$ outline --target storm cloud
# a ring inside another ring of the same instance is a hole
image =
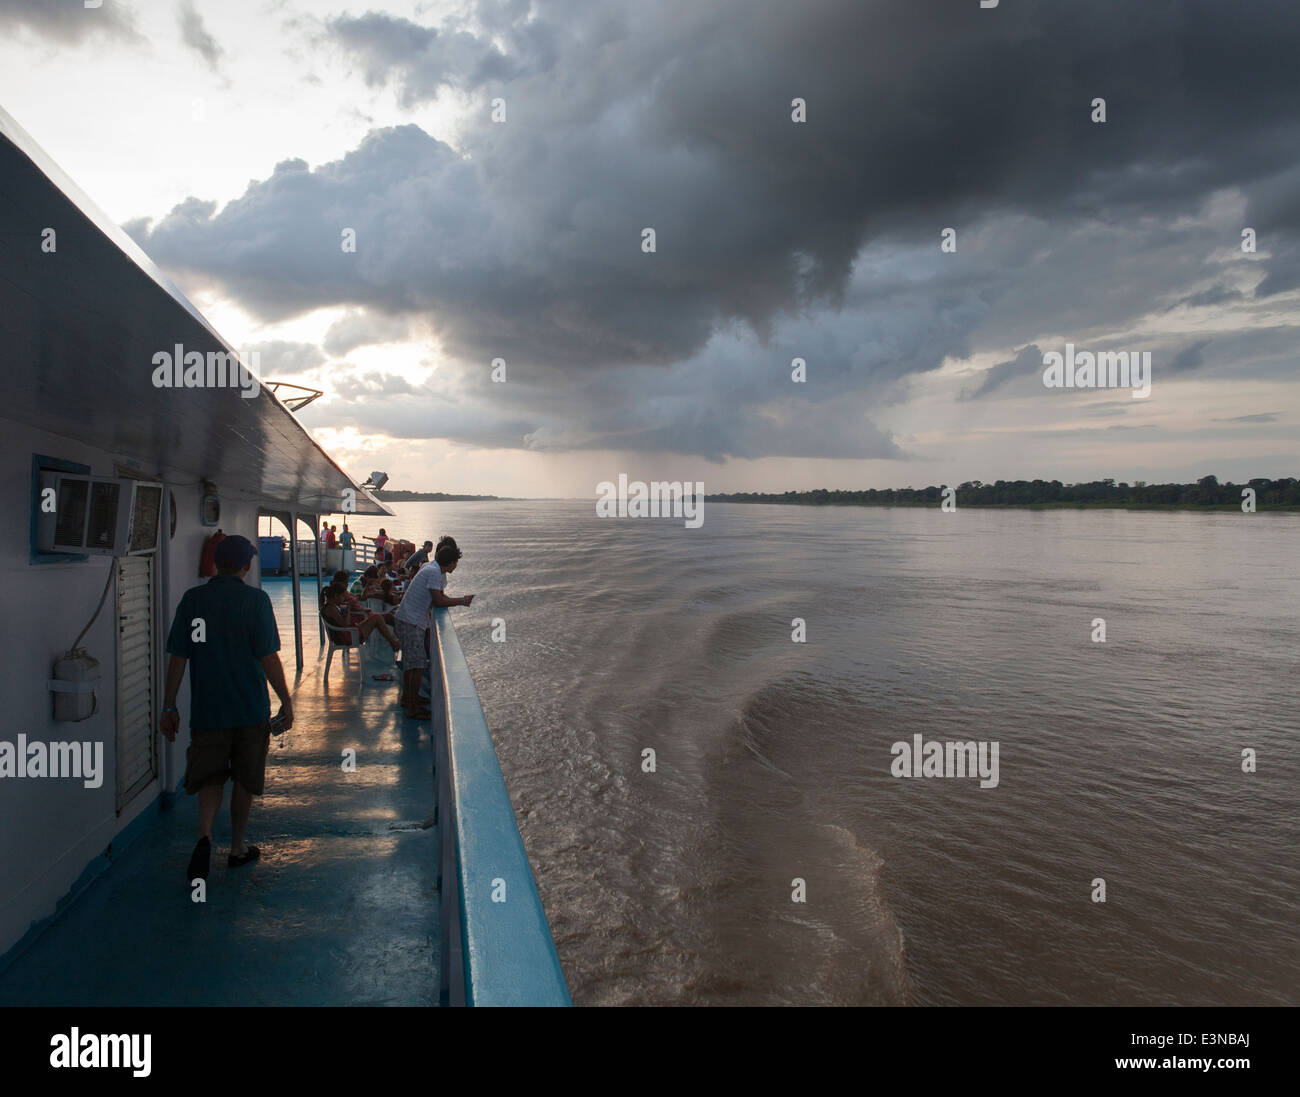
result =
[[[361,427],[536,449],[620,448],[724,456],[896,456],[899,446],[870,419],[895,385],[986,348],[1005,355],[972,392],[986,402],[1028,366],[1033,344],[1095,330],[1123,331],[1151,312],[1244,305],[1300,287],[1300,209],[1291,183],[1300,167],[1300,83],[1293,78],[1298,28],[1293,4],[1268,0],[1238,10],[1211,1],[1029,5],[921,2],[669,3],[482,3],[436,28],[372,11],[319,22],[314,40],[371,86],[388,86],[410,108],[454,91],[476,104],[460,132],[442,142],[413,124],[375,130],[343,158],[315,166],[290,157],[222,209],[198,195],[134,234],[155,259],[227,294],[261,321],[282,321],[325,306],[424,323],[451,364],[429,382],[446,405],[370,408],[364,384],[334,414]],[[1216,369],[1189,346],[1168,371]],[[331,329],[332,354],[363,345],[346,325]],[[488,363],[506,360],[510,383],[491,386]],[[808,382],[791,383],[792,358],[808,362]],[[1245,226],[1259,234],[1258,254],[1239,248]],[[943,229],[955,228],[956,251],[940,252]],[[1105,99],[1106,122],[1093,122],[1095,99]],[[792,121],[793,100],[802,100],[807,121]],[[643,230],[654,229],[655,251],[643,250]]]
[[[82,0],[5,0],[0,5],[0,30],[11,33],[20,30],[28,31],[48,40],[63,44],[77,44],[97,36],[138,43],[144,41],[136,29],[136,22],[131,8],[120,0],[109,0],[91,8]]]
[[[1014,359],[999,363],[985,372],[978,387],[967,398],[976,399],[986,395],[1002,386],[1011,380],[1040,372],[1043,367],[1042,353],[1036,344],[1032,344],[1019,351]]]

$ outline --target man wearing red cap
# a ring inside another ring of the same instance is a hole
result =
[[[246,865],[260,857],[259,848],[245,843],[244,834],[254,796],[262,795],[270,730],[269,682],[282,704],[277,719],[286,731],[293,723],[292,705],[279,655],[279,634],[267,593],[243,582],[258,551],[246,537],[229,535],[216,548],[214,559],[217,574],[203,584],[187,590],[180,600],[167,642],[168,663],[160,730],[172,742],[180,728],[176,697],[188,663],[191,669],[190,744],[187,753],[185,789],[199,797],[200,836],[187,870],[187,883],[208,877],[213,823],[220,808],[226,777],[232,778],[230,868]]]

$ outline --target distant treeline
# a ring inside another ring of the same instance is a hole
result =
[[[1300,480],[1289,478],[1274,480],[1258,478],[1243,484],[1221,483],[1212,475],[1188,484],[1117,483],[1112,479],[1076,484],[1037,479],[984,483],[973,480],[956,486],[957,506],[1124,506],[1241,507],[1244,487],[1254,488],[1256,507],[1300,507]],[[816,505],[940,505],[944,488],[932,486],[924,488],[878,489],[851,491],[820,489],[802,492],[709,494],[706,500],[721,502]]]
[[[435,501],[441,502],[460,501],[499,501],[499,497],[491,495],[468,495],[450,494],[438,492],[419,492],[400,490],[380,490],[372,493],[380,500],[386,502]]]

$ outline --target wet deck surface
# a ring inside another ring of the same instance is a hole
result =
[[[285,668],[295,700],[295,726],[271,744],[264,797],[254,805],[246,839],[263,851],[259,863],[229,870],[229,784],[216,826],[206,903],[193,903],[184,872],[197,835],[197,798],[178,794],[173,811],[161,813],[1,976],[0,1005],[437,1005],[439,980],[438,853],[430,724],[406,722],[396,704],[397,683],[367,679],[361,690],[357,655],[345,669],[336,653],[328,682],[324,682],[325,648],[318,645],[312,580],[304,582],[304,672],[295,682],[290,583],[268,579],[266,587],[278,615]],[[356,750],[356,772],[342,771],[344,748]]]

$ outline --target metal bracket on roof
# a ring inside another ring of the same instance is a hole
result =
[[[290,411],[295,413],[308,405],[323,395],[323,391],[291,383],[274,381],[262,381],[263,387],[270,389]],[[295,393],[281,393],[281,389],[290,390],[296,390]]]

